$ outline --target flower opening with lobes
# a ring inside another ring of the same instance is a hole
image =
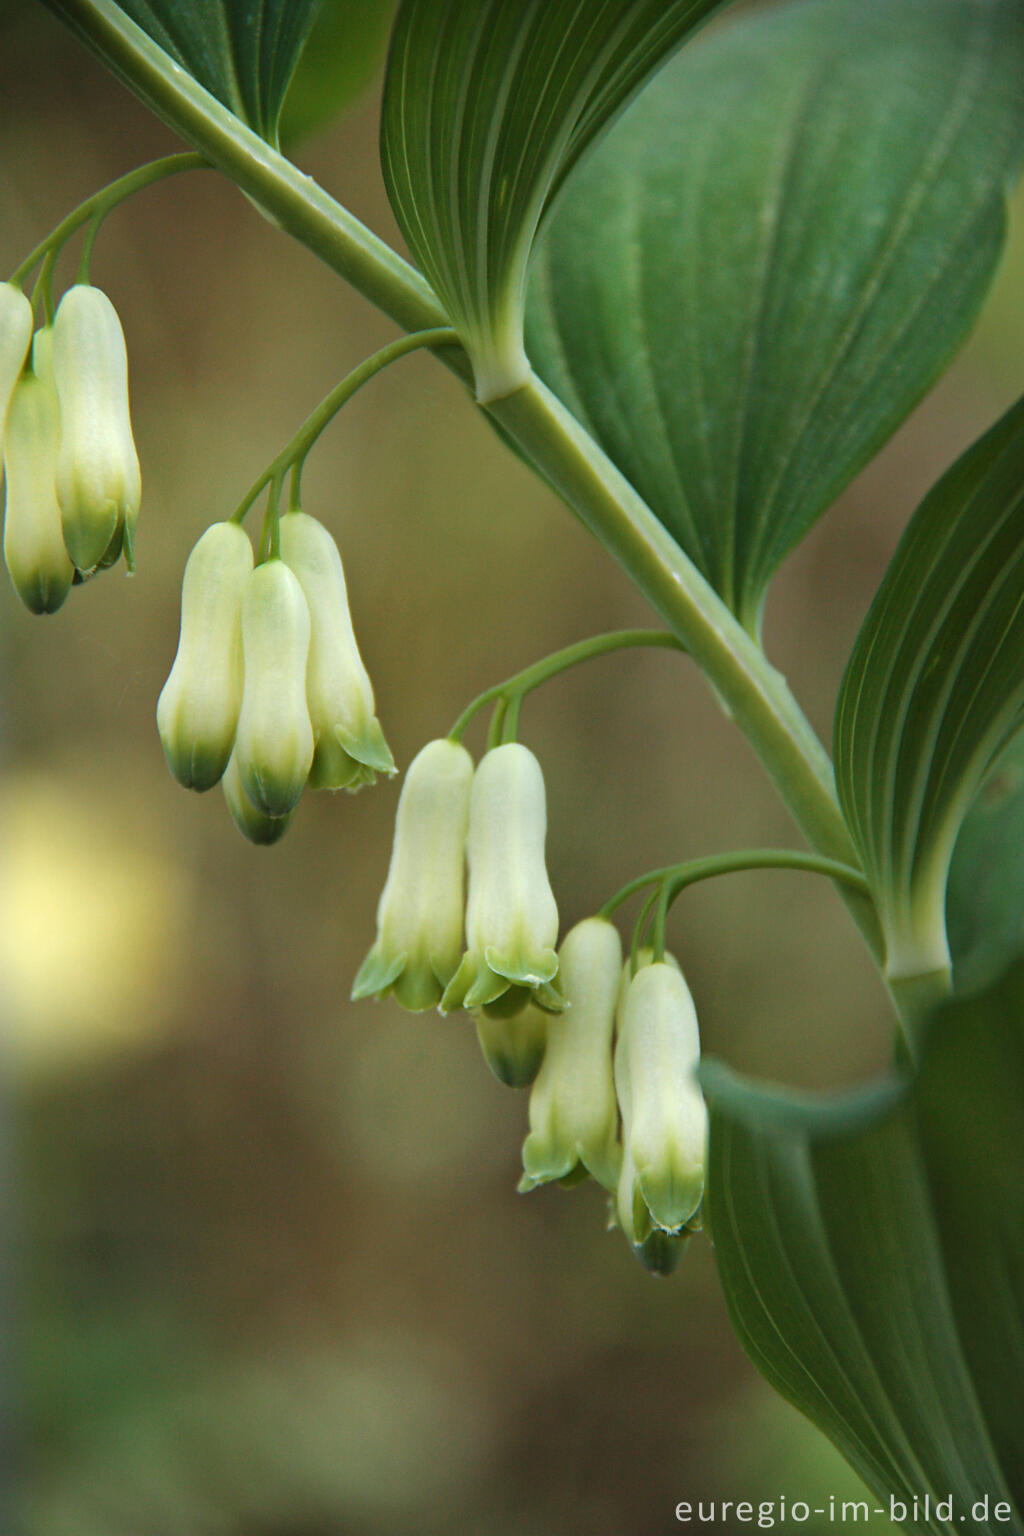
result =
[[[473,770],[473,759],[462,744],[443,738],[427,744],[408,767],[399,800],[390,866],[377,911],[377,938],[356,976],[352,998],[393,995],[402,1006],[416,1012],[436,1007],[457,968],[462,949],[465,845]]]
[[[678,966],[666,960],[645,965],[626,981],[621,993],[614,1064],[616,1088],[622,1120],[623,1159],[617,1193],[618,1221],[643,1262],[658,1271],[673,1267],[690,1233],[700,1228],[706,1157],[707,1113],[695,1075],[700,1055],[699,1029],[692,999]]]
[[[507,743],[486,753],[473,778],[467,844],[469,883],[466,916],[466,952],[442,999],[442,1010],[485,1008],[515,987],[544,1009],[559,1012],[564,1004],[556,982],[558,913],[545,866],[546,806],[543,776],[535,755],[519,743]]]

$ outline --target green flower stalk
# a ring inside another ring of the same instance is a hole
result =
[[[214,523],[196,543],[187,562],[183,580],[179,644],[172,668],[157,703],[157,724],[170,772],[184,787],[203,792],[221,779],[232,753],[243,693],[242,601],[253,575],[253,551],[247,534],[236,523]]]
[[[311,629],[309,610],[298,579],[280,559],[272,559],[257,567],[249,576],[242,601],[241,622],[244,673],[243,690],[235,743],[237,769],[243,793],[255,808],[269,818],[283,818],[294,808],[306,783],[314,751],[313,731],[306,701],[305,684]]]
[[[523,1089],[534,1083],[544,1059],[548,1033],[548,1020],[554,1017],[527,1000],[516,1012],[509,1014],[481,1009],[474,1015],[478,1040],[487,1065],[499,1082],[514,1089]]]
[[[520,988],[542,1008],[559,1012],[564,1004],[555,980],[558,972],[557,942],[558,912],[545,867],[546,806],[543,776],[535,755],[519,743],[507,743],[487,753],[476,771],[472,785],[468,839],[469,887],[466,922],[467,950],[441,1001],[442,1012],[464,1007],[471,1010],[492,1004],[511,989]]]
[[[695,1075],[701,1051],[695,1007],[683,976],[673,963],[657,961],[639,970],[628,983],[622,999],[615,1056],[615,1082],[622,1119],[623,1166],[618,1189],[618,1219],[635,1247],[643,1244],[653,1231],[682,1236],[699,1227],[705,1177],[707,1113]]]
[[[547,1047],[529,1101],[529,1132],[522,1150],[524,1173],[519,1189],[525,1193],[543,1183],[574,1177],[582,1168],[609,1190],[615,1190],[622,1158],[617,1139],[618,1109],[612,1063],[614,1025],[622,962],[622,947],[616,927],[597,916],[578,923],[565,937],[559,951],[559,970],[565,1001],[565,1012],[548,1018]]]
[[[10,283],[1,283],[0,288],[0,435],[2,435],[8,408],[14,388],[26,362],[32,337],[33,321],[32,305],[20,288]]]
[[[60,419],[57,398],[48,375],[46,355],[50,332],[39,332],[33,351],[34,372],[25,373],[15,385],[7,412],[3,454],[7,480],[3,544],[5,561],[18,596],[33,614],[55,613],[67,598],[75,572],[64,545],[60,507],[57,500],[55,474],[60,434]]]
[[[409,765],[400,796],[390,866],[377,911],[377,938],[355,978],[352,998],[393,996],[400,1005],[414,1012],[437,1007],[460,962],[463,935],[464,863],[474,763],[462,744],[442,739],[428,743]]]
[[[344,572],[337,545],[325,527],[302,511],[294,510],[280,520],[280,556],[299,581],[310,612],[311,636],[305,691],[316,745],[309,781],[313,787],[356,790],[375,781],[377,773],[395,774],[395,764],[376,716],[372,683],[360,656],[350,616]]]
[[[61,417],[61,442],[57,466],[57,491],[62,513],[65,544],[73,563],[84,575],[116,559],[123,545],[128,571],[134,570],[134,538],[141,498],[141,477],[129,418],[127,358],[123,333],[114,306],[102,291],[87,284],[76,284],[60,300],[53,326],[53,367]]]

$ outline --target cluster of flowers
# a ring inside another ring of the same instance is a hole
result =
[[[695,1074],[701,1053],[696,1012],[676,961],[642,952],[637,967],[623,957],[619,934],[611,922],[596,916],[576,924],[556,951],[559,917],[545,867],[546,806],[542,771],[531,751],[516,742],[491,749],[476,768],[463,745],[448,739],[429,743],[410,765],[399,803],[390,869],[378,908],[376,940],[355,979],[353,998],[391,995],[408,1010],[465,1008],[475,1016],[481,1047],[495,1076],[512,1087],[531,1087],[522,1191],[553,1181],[570,1184],[591,1175],[611,1193],[614,1215],[644,1265],[658,1273],[670,1273],[701,1220],[708,1118]],[[463,902],[464,861],[468,866],[468,895]]]
[[[129,420],[127,361],[123,333],[113,305],[101,290],[80,282],[64,294],[52,323],[34,332],[32,304],[19,287],[0,283],[0,418],[6,486],[4,558],[17,593],[32,613],[54,613],[63,603],[72,584],[116,563],[123,551],[129,571],[134,569],[133,545],[141,497],[140,471]]]
[[[376,773],[395,773],[394,763],[375,713],[373,689],[354,638],[340,553],[330,533],[315,519],[296,509],[279,520],[279,555],[255,566],[250,538],[237,522],[214,523],[190,553],[183,580],[179,647],[157,708],[158,728],[170,770],[184,787],[204,792],[220,781],[235,824],[255,844],[270,844],[280,837],[307,782],[318,788],[356,790],[375,781]]]

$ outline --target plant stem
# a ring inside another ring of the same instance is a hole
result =
[[[848,867],[859,862],[837,799],[831,762],[781,676],[629,483],[545,385],[534,377],[526,386],[491,406],[491,413],[525,450],[532,461],[622,566],[708,677],[728,715],[743,729],[804,834],[817,852]],[[844,890],[844,898],[876,958],[881,954],[882,941],[874,907],[862,893]]]
[[[291,466],[293,470],[290,499],[292,509],[300,507],[301,471],[306,457],[324,429],[343,406],[364,384],[396,360],[417,349],[457,344],[455,333],[449,327],[441,327],[398,338],[373,354],[354,369],[327,394],[285,446],[264,470],[246,493],[230,520],[240,523],[265,486],[283,477]]]
[[[673,634],[645,629],[612,632],[575,643],[548,656],[480,694],[466,707],[448,734],[450,740],[460,741],[474,715],[493,700],[504,699],[511,704],[556,675],[587,660],[622,649],[645,647],[682,649],[679,641]]]
[[[113,0],[48,0],[49,4],[85,38],[158,116],[197,148],[205,159],[224,172],[271,220],[302,243],[408,331],[421,330],[449,323],[442,306],[421,274],[355,218],[310,178],[262,139],[170,59]]]
[[[669,888],[669,904],[688,886],[725,874],[762,869],[791,869],[824,875],[863,894],[867,891],[866,881],[860,871],[846,864],[797,850],[765,848],[732,851],[658,868],[636,878],[619,889],[600,909],[599,916],[608,919],[628,899],[652,884]]]
[[[114,181],[81,203],[58,224],[17,267],[9,280],[13,284],[21,286],[38,262],[52,252],[56,254],[66,241],[85,223],[93,221],[95,227],[90,232],[88,247],[89,253],[100,223],[113,208],[133,194],[167,177],[191,170],[208,168],[208,162],[201,153],[185,152],[165,157],[139,167]]]

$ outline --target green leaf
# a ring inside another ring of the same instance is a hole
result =
[[[394,10],[394,0],[320,0],[319,13],[300,58],[285,101],[280,131],[282,140],[288,145],[316,131],[355,100],[371,80],[384,51]]]
[[[956,991],[966,992],[987,984],[1012,959],[1024,955],[1024,738],[1017,736],[1000,756],[965,820],[957,840],[950,871],[946,903],[946,918]]]
[[[122,13],[137,24],[175,63],[186,70],[195,80],[275,148],[283,103],[305,42],[315,20],[321,0],[203,0],[121,0],[105,9]],[[82,24],[76,0],[45,0],[49,7],[67,19],[107,61],[103,26]]]
[[[614,460],[748,629],[757,635],[766,585],[779,562],[899,424],[946,365],[976,316],[1004,241],[1006,192],[1024,151],[1024,14],[1016,0],[809,0],[739,18],[684,51],[645,92],[571,182],[538,249],[528,308],[527,349],[536,369]]]
[[[949,962],[944,916],[947,875],[958,830],[992,761],[1020,723],[1024,706],[1024,399],[954,465],[915,512],[856,641],[840,691],[834,728],[838,794],[878,905],[887,944],[886,975],[897,981],[944,970]]]
[[[383,105],[382,158],[389,195],[405,239],[447,308],[475,364],[478,398],[492,400],[517,388],[528,375],[522,341],[526,272],[535,235],[552,197],[584,151],[686,36],[724,0],[403,0],[393,34]]]
[[[818,1102],[755,1088],[713,1063],[704,1069],[711,1114],[708,1204],[718,1263],[732,1319],[746,1350],[769,1381],[828,1434],[885,1505],[893,1495],[907,1506],[906,1531],[921,1533],[1020,1531],[1024,1503],[1024,1414],[1020,1413],[1024,1349],[1024,969],[1020,964],[986,995],[949,1005],[934,1022],[916,1082],[898,1076],[874,1090]],[[952,1497],[952,1518],[935,1515],[935,1501]],[[987,1518],[972,1519],[973,1504],[988,1497]]]

